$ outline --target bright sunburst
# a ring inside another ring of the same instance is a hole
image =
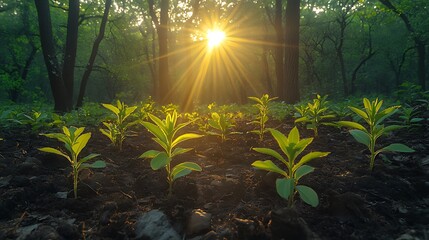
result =
[[[219,30],[210,30],[207,32],[207,36],[208,44],[209,48],[212,48],[218,46],[223,42],[225,38],[225,34],[223,31]]]

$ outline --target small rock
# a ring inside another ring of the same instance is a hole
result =
[[[17,240],[19,240],[26,239],[28,235],[30,235],[31,232],[37,228],[41,224],[32,224],[34,225],[24,226],[26,227],[21,227],[18,229],[17,230],[18,237]]]
[[[211,225],[211,219],[212,215],[211,213],[207,213],[204,211],[200,209],[197,209],[193,210],[188,220],[186,231],[187,235],[193,235],[200,234],[205,232],[210,231]]]
[[[161,240],[179,240],[181,239],[179,235],[173,228],[169,222],[167,216],[162,212],[158,210],[152,210],[142,215],[136,222],[135,227],[136,239]]]
[[[57,192],[56,194],[55,192],[55,197],[62,199],[67,199],[68,192]]]

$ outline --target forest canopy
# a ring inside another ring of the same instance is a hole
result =
[[[46,0],[24,1],[0,0],[0,101],[27,102],[40,101],[53,102],[57,111],[65,112],[81,106],[83,101],[112,102],[115,98],[128,102],[137,102],[152,96],[161,103],[173,103],[188,107],[195,104],[215,102],[246,102],[247,97],[267,93],[290,103],[297,102],[300,98],[314,93],[327,94],[333,97],[345,97],[366,94],[391,94],[402,84],[410,82],[426,90],[428,77],[429,7],[426,0],[255,0],[230,1],[226,0],[176,0],[120,1],[112,0],[78,1]]]

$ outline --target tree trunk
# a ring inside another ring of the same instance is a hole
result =
[[[281,100],[285,100],[286,103],[295,103],[300,100],[299,85],[299,38],[300,16],[300,0],[288,0],[286,9],[285,36],[285,43],[284,82],[284,86],[283,90],[285,94],[284,96],[279,96]]]
[[[74,81],[74,72],[76,56],[77,48],[78,31],[79,9],[79,0],[69,0],[68,18],[67,25],[67,33],[65,50],[64,57],[63,73],[62,74],[63,79],[66,90],[66,94],[65,99],[66,103],[66,110],[69,111],[73,108],[73,103]]]
[[[87,65],[81,81],[79,94],[76,105],[76,109],[82,107],[83,103],[83,98],[85,94],[87,82],[88,82],[90,74],[91,74],[93,67],[98,51],[99,46],[104,37],[105,29],[107,22],[110,8],[112,0],[106,0],[105,5],[104,11],[101,24],[100,25],[99,33],[93,44],[92,51]]]
[[[54,110],[57,112],[65,112],[68,110],[65,95],[66,97],[67,92],[64,83],[62,79],[61,72],[56,55],[54,47],[54,43],[53,39],[51,19],[49,5],[49,0],[35,0],[35,3],[38,15],[38,19],[40,36],[41,45],[43,53],[45,64],[47,68],[51,89],[53,95],[54,101]]]
[[[160,5],[161,10],[160,11],[160,24],[157,30],[158,34],[159,52],[159,73],[158,98],[161,104],[167,104],[171,102],[171,94],[169,74],[168,37],[168,20],[169,0],[161,0]]]
[[[276,34],[276,44],[274,57],[275,63],[275,70],[277,81],[277,90],[276,94],[282,98],[280,99],[284,99],[285,95],[285,91],[284,76],[283,77],[284,71],[284,59],[283,61],[284,55],[284,42],[282,20],[282,0],[276,0],[275,5],[275,11],[274,26]]]

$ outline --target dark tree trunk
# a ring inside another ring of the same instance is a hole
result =
[[[279,96],[281,100],[285,100],[286,103],[295,103],[300,100],[299,85],[299,38],[300,16],[300,0],[288,0],[287,3],[285,19],[285,55],[284,70],[284,86],[283,90],[285,94],[284,96]]]
[[[276,0],[275,5],[275,9],[274,26],[276,34],[276,44],[274,57],[275,63],[275,70],[277,81],[277,90],[276,94],[283,99],[285,95],[284,72],[284,38],[282,20],[282,8],[283,10],[282,0]]]
[[[88,62],[80,84],[80,89],[76,105],[76,108],[80,108],[83,104],[83,100],[85,93],[88,80],[93,68],[94,63],[97,55],[99,46],[104,37],[105,29],[107,22],[110,8],[112,0],[106,0],[105,5],[104,11],[101,24],[100,25],[99,33],[93,44],[92,51]]]
[[[160,25],[158,29],[157,28],[158,33],[159,55],[159,73],[158,98],[162,104],[166,104],[170,103],[172,99],[171,94],[169,72],[169,58],[168,53],[169,55],[168,46],[168,20],[169,0],[161,0],[160,5]]]
[[[166,104],[171,102],[171,98],[169,74],[168,53],[168,20],[169,0],[160,0],[160,17],[159,21],[155,12],[154,7],[154,0],[148,0],[149,8],[149,12],[156,28],[158,36],[158,78],[156,84],[156,99],[162,104]]]
[[[65,112],[69,110],[67,104],[65,96],[68,94],[66,88],[62,79],[61,72],[56,55],[54,47],[54,43],[53,39],[51,19],[49,5],[49,0],[35,0],[35,3],[38,15],[38,19],[40,35],[40,39],[43,53],[45,64],[47,68],[51,89],[53,95],[54,101],[54,110],[57,112]]]
[[[73,106],[74,79],[74,72],[76,56],[77,48],[78,31],[79,17],[79,0],[69,0],[68,18],[67,25],[67,33],[65,50],[64,57],[63,73],[62,74],[63,79],[66,90],[65,102],[67,111],[71,110]]]

